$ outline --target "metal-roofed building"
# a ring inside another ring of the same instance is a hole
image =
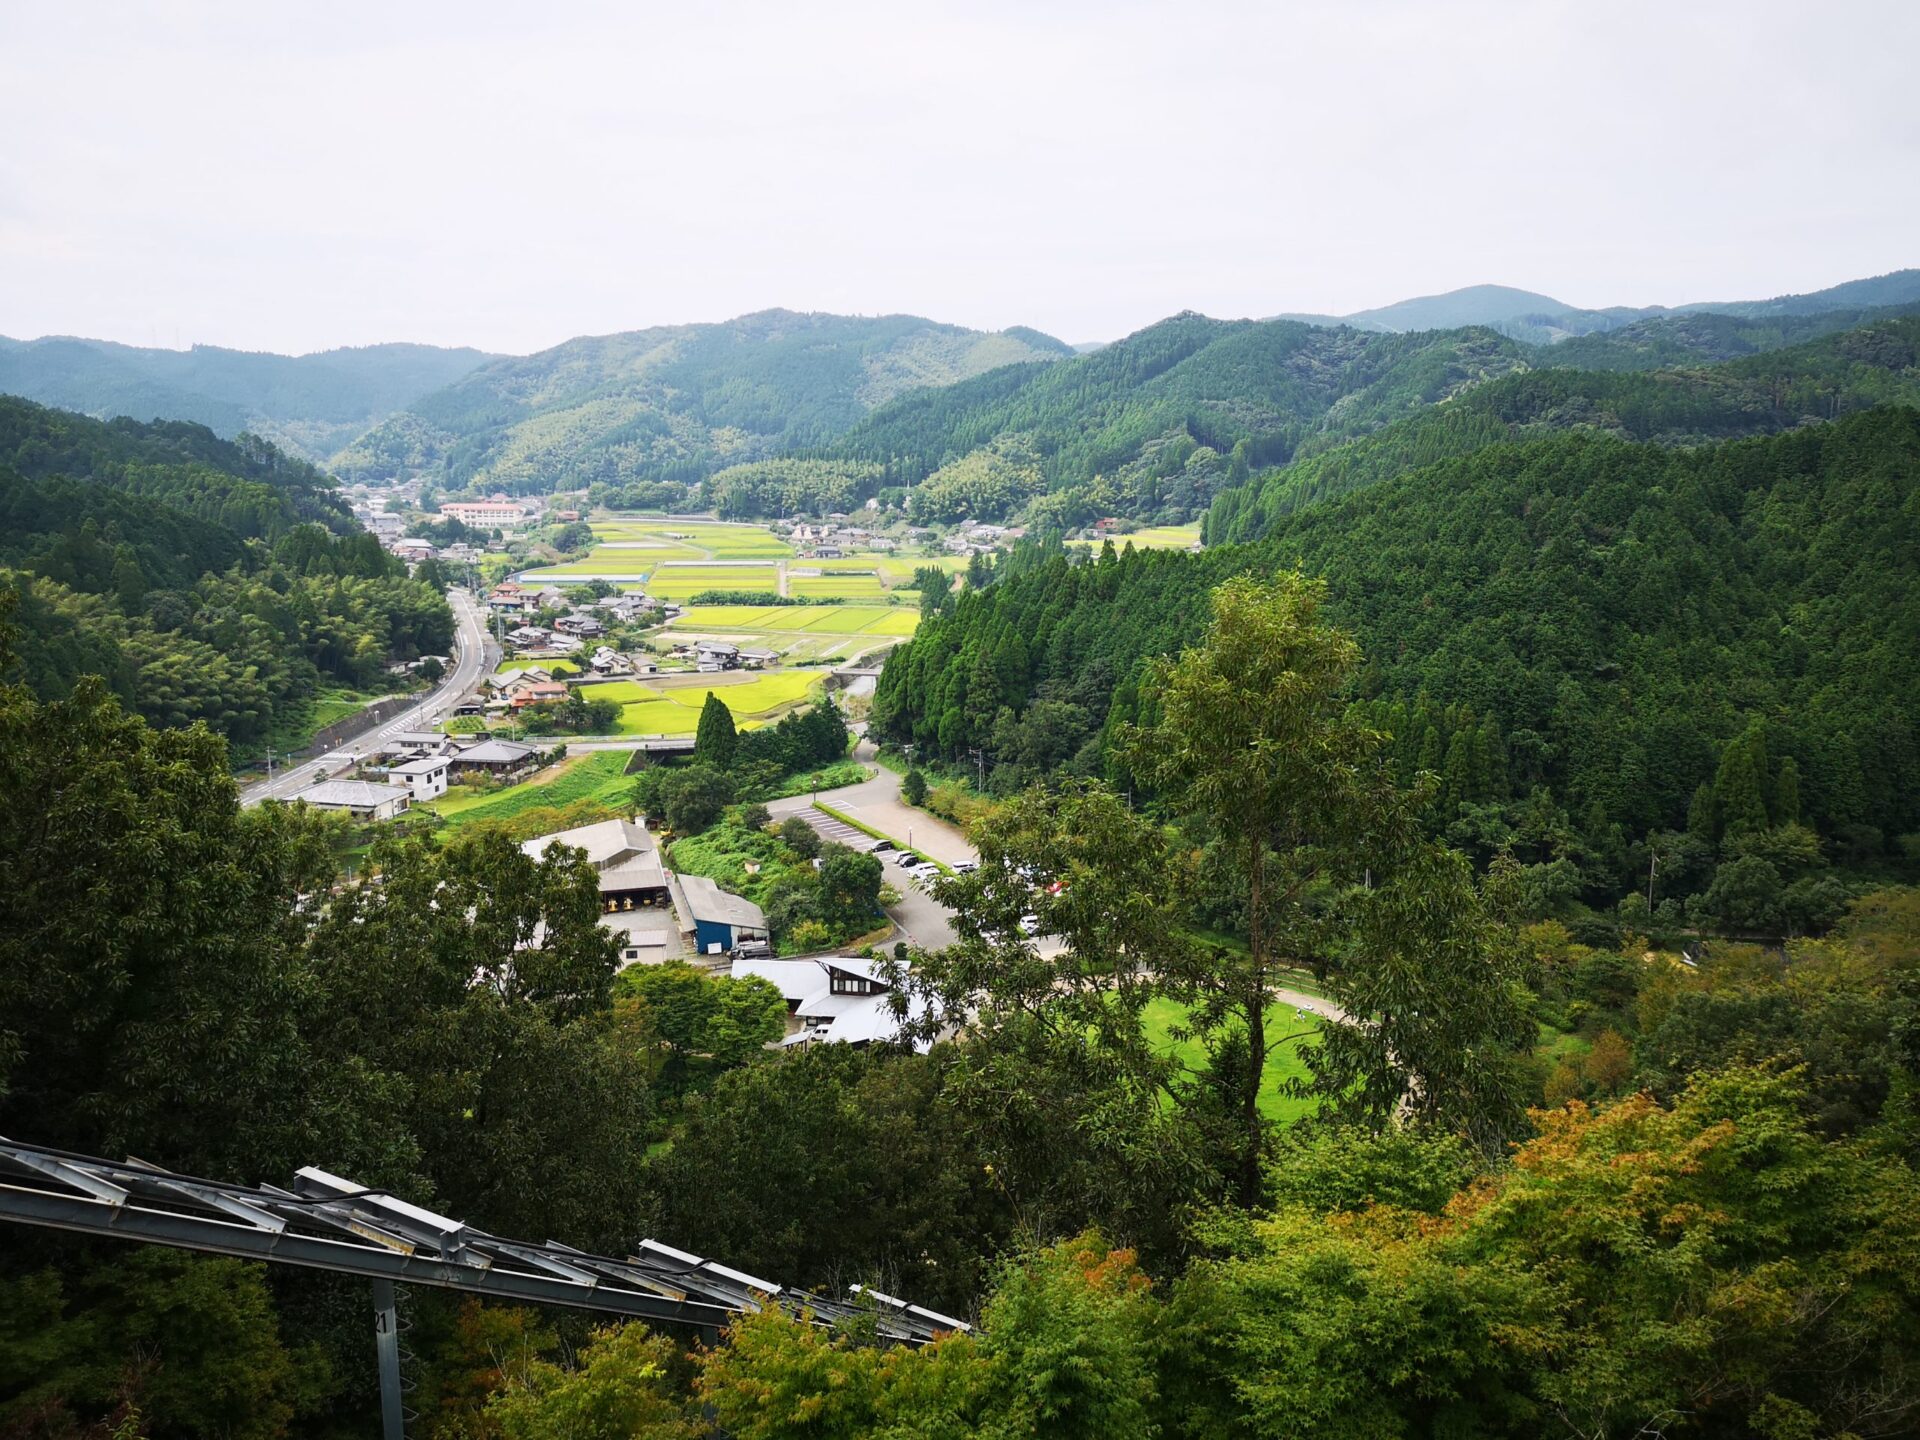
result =
[[[678,876],[676,899],[683,931],[694,936],[696,950],[702,954],[721,954],[731,949],[742,940],[769,940],[770,934],[763,910],[752,902],[723,890],[712,880],[702,876],[682,874]]]
[[[377,821],[393,819],[410,807],[411,797],[408,790],[393,785],[351,780],[327,780],[296,793],[292,798],[313,808],[345,813],[358,820]]]
[[[537,859],[554,845],[564,845],[581,850],[598,873],[602,908],[608,912],[661,907],[671,904],[670,888],[654,837],[643,825],[629,819],[617,818],[536,838],[521,845],[523,852]]]
[[[504,741],[486,741],[459,751],[449,757],[451,774],[480,773],[505,778],[516,777],[538,765],[539,752],[532,747]]]
[[[787,1000],[790,1015],[799,1025],[782,1044],[843,1043],[858,1045],[893,1042],[899,1039],[901,1022],[892,1009],[892,985],[887,981],[883,962],[856,957],[828,956],[802,959],[737,959],[729,972],[735,978],[758,977],[775,985]],[[927,1001],[915,994],[908,1001],[908,1018],[918,1019],[927,1013]],[[915,1049],[924,1054],[931,1046],[925,1041],[915,1041]]]

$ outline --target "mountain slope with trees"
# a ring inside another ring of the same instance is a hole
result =
[[[407,567],[357,527],[326,476],[252,435],[231,442],[187,422],[101,421],[0,396],[0,585],[17,604],[19,678],[47,699],[69,694],[85,674],[100,674],[125,702],[158,725],[181,726],[202,719],[239,746],[250,745],[293,716],[324,682],[364,687],[378,683],[388,659],[444,652],[452,638],[452,612],[430,579],[409,579]]]
[[[1606,332],[1660,317],[1710,313],[1752,319],[1774,319],[1920,303],[1920,269],[1908,269],[1842,283],[1819,291],[1751,301],[1702,302],[1672,306],[1612,306],[1587,309],[1538,293],[1501,285],[1475,285],[1435,295],[1416,297],[1345,315],[1286,314],[1274,318],[1395,333],[1481,325],[1530,344],[1549,344]]]
[[[1072,353],[1063,345],[1028,329],[991,335],[908,316],[852,317],[770,310],[715,324],[671,326],[574,340],[531,356],[499,359],[416,403],[337,455],[334,467],[345,477],[379,479],[420,469],[446,488],[473,485],[527,494],[589,484],[696,483],[718,469],[826,444],[890,398],[919,387],[945,384],[1010,364],[1057,358]]]
[[[1883,320],[1803,344],[1718,365],[1641,373],[1555,368],[1508,375],[1352,443],[1323,451],[1221,493],[1203,520],[1203,537],[1211,544],[1241,543],[1264,535],[1282,518],[1310,504],[1357,490],[1415,467],[1473,451],[1496,441],[1570,430],[1592,431],[1635,440],[1681,446],[1779,431],[1885,404],[1920,404],[1920,316]]]
[[[999,445],[1031,452],[1037,474],[1032,484],[970,497],[979,518],[995,518],[1022,508],[1030,524],[1079,525],[1111,513],[1178,522],[1205,506],[1215,490],[1241,481],[1252,467],[1283,463],[1304,448],[1364,433],[1526,363],[1522,347],[1487,330],[1465,330],[1410,336],[1372,334],[1286,322],[1221,321],[1190,313],[1170,318],[1100,350],[1059,364],[1002,369],[972,381],[908,395],[877,411],[825,452],[842,460],[883,465],[891,485],[934,484],[928,502],[941,510],[939,482],[971,456],[976,467]]]
[[[1329,581],[1332,613],[1354,629],[1370,660],[1355,697],[1373,706],[1405,779],[1430,769],[1443,783],[1437,820],[1482,859],[1507,846],[1546,866],[1565,860],[1570,891],[1607,904],[1645,877],[1647,836],[1694,835],[1690,877],[1676,859],[1667,894],[1707,880],[1732,812],[1759,826],[1806,825],[1820,836],[1812,857],[1772,861],[1776,874],[1813,876],[1826,854],[1879,865],[1920,821],[1920,620],[1910,579],[1920,568],[1920,410],[1886,407],[1774,437],[1687,450],[1584,433],[1482,447],[1277,519],[1263,541],[1190,556],[1148,551],[1076,565],[1060,555],[961,598],[889,659],[873,704],[877,733],[952,758],[980,749],[1009,786],[1060,770],[1107,773],[1114,726],[1141,716],[1140,666],[1192,639],[1209,590],[1231,575],[1297,567]]]
[[[0,337],[0,391],[101,418],[162,419],[195,422],[229,438],[250,430],[312,461],[321,461],[374,424],[426,394],[455,381],[490,358],[478,350],[410,344],[384,344],[290,356],[197,345],[186,351],[143,348],[67,336],[18,341]]]

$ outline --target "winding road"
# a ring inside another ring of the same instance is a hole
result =
[[[487,631],[487,612],[471,593],[460,587],[449,589],[448,599],[456,620],[456,635],[452,669],[428,696],[375,730],[365,732],[336,749],[246,787],[241,794],[242,806],[254,806],[268,799],[286,799],[339,770],[402,730],[433,729],[458,700],[469,693],[497,660],[497,650]]]

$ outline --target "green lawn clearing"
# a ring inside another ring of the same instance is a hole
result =
[[[1264,1070],[1258,1107],[1268,1119],[1285,1126],[1312,1112],[1318,1102],[1295,1098],[1283,1092],[1287,1081],[1307,1074],[1299,1053],[1303,1040],[1293,1040],[1272,1050]],[[1175,1001],[1162,998],[1148,1002],[1142,1014],[1148,1040],[1163,1053],[1170,1053],[1191,1070],[1205,1063],[1204,1049],[1196,1039],[1177,1040],[1170,1031],[1187,1018],[1188,1008]],[[1269,1042],[1278,1037],[1318,1031],[1318,1020],[1311,1012],[1300,1016],[1291,1005],[1275,1005],[1267,1012],[1266,1025]]]

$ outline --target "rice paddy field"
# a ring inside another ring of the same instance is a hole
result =
[[[774,559],[790,557],[794,552],[790,544],[761,526],[745,523],[678,521],[616,516],[591,523],[597,541],[643,543],[660,559]]]
[[[1186,525],[1150,527],[1128,534],[1113,536],[1115,548],[1120,550],[1130,543],[1137,549],[1187,549],[1199,543],[1199,523],[1195,522]],[[1101,542],[1084,541],[1077,544],[1095,545]]]
[[[844,605],[755,607],[747,606],[697,606],[689,609],[671,625],[673,629],[704,633],[711,631],[742,631],[766,634],[805,632],[812,634],[910,636],[918,626],[918,609],[905,606]]]
[[[821,681],[817,673],[776,671],[755,675],[748,672],[732,672],[722,675],[692,677],[685,685],[633,680],[587,686],[583,692],[591,699],[613,701],[621,706],[618,734],[674,736],[694,733],[709,689],[727,705],[739,727],[746,728],[765,723],[802,702]]]
[[[596,577],[644,581],[666,557],[651,551],[598,546],[583,560],[550,565],[526,571],[522,578],[530,582],[571,577]]]
[[[793,575],[790,570],[788,588],[789,595],[802,598],[867,599],[884,599],[887,593],[879,577],[873,573],[832,573],[815,576]]]
[[[779,582],[776,565],[703,565],[663,564],[654,570],[646,585],[648,592],[664,599],[684,599],[709,590],[753,591],[777,594]]]

